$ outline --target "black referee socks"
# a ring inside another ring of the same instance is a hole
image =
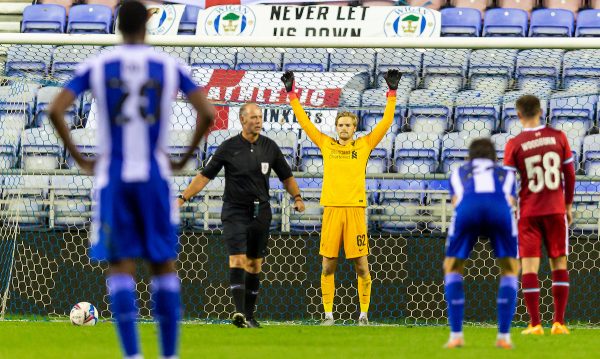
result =
[[[245,311],[244,301],[245,297],[245,275],[246,273],[244,269],[240,268],[230,268],[230,289],[236,309],[236,312],[240,313],[244,313]]]
[[[247,319],[253,318],[257,299],[260,285],[259,273],[256,274],[247,272],[245,274],[245,286],[246,290],[245,297],[245,315]]]

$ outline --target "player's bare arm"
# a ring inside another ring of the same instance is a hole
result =
[[[80,168],[87,174],[93,174],[95,162],[93,159],[87,158],[81,155],[75,144],[70,137],[70,132],[65,120],[64,117],[66,111],[74,102],[76,98],[74,93],[70,90],[64,88],[54,99],[49,111],[49,117],[56,130],[72,157]]]
[[[304,212],[305,206],[297,182],[293,176],[286,179],[282,182],[287,192],[292,196],[294,203],[294,209],[299,212]]]
[[[191,142],[188,148],[188,150],[180,160],[171,162],[171,168],[176,171],[181,170],[194,154],[202,138],[210,127],[214,118],[214,109],[205,96],[202,90],[199,88],[188,95],[190,102],[197,112],[195,131]]]

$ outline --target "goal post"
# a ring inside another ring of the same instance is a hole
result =
[[[313,121],[324,132],[335,137],[334,120],[339,111],[351,111],[359,117],[357,137],[366,134],[381,120],[385,105],[385,70],[396,68],[402,72],[393,126],[371,155],[366,172],[371,273],[373,280],[370,320],[375,322],[445,324],[446,318],[441,270],[446,235],[452,212],[447,180],[449,171],[465,160],[471,139],[491,136],[501,160],[507,139],[521,131],[513,103],[523,94],[535,94],[542,100],[544,121],[568,134],[578,170],[569,258],[572,282],[567,321],[588,326],[600,326],[598,275],[600,271],[600,130],[600,44],[592,38],[457,38],[321,39],[166,36],[148,36],[149,43],[186,63],[217,109],[216,127],[201,145],[189,166],[170,181],[175,193],[184,189],[222,141],[240,131],[239,108],[244,102],[257,102],[263,110],[264,134],[278,142],[299,183],[308,208],[304,214],[295,213],[280,182],[274,176],[271,181],[273,221],[258,310],[265,319],[308,324],[321,318],[319,238],[322,212],[320,205],[323,157],[298,126],[279,79],[283,70],[295,70],[300,99]],[[87,251],[94,200],[93,178],[80,173],[48,121],[46,110],[63,83],[71,77],[76,64],[98,55],[120,42],[118,35],[0,34],[0,171],[0,312],[2,318],[64,318],[73,304],[85,300],[96,305],[102,318],[110,317],[103,276],[106,265],[90,262]],[[225,320],[233,309],[227,287],[227,254],[221,238],[220,212],[224,182],[221,174],[181,210],[180,252],[177,267],[182,283],[186,320]],[[498,272],[487,240],[479,240],[466,270],[467,321],[480,323],[494,321]],[[96,133],[100,118],[92,95],[84,94],[66,114],[72,137],[83,153],[92,156],[98,152]],[[350,262],[341,259],[336,278],[335,317],[348,322],[357,319],[358,303],[355,272]],[[173,104],[169,137],[169,155],[178,158],[190,140],[196,114],[180,93]],[[542,319],[549,322],[552,314],[551,279],[547,263],[540,272]],[[137,288],[140,292],[140,317],[150,318],[149,278],[143,269]],[[528,319],[520,298],[516,320],[523,323]]]

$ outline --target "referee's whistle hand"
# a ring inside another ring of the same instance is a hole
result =
[[[294,204],[294,209],[299,212],[304,212],[305,208],[304,202],[301,200],[296,200]]]

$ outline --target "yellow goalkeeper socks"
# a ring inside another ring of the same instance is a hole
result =
[[[323,305],[325,313],[331,313],[333,310],[333,304],[335,292],[335,278],[334,274],[326,276],[322,274],[321,277],[321,285]]]
[[[358,292],[359,296],[360,308],[361,313],[367,313],[369,308],[371,292],[371,288],[372,282],[370,274],[368,273],[366,277],[362,277],[358,276]]]

